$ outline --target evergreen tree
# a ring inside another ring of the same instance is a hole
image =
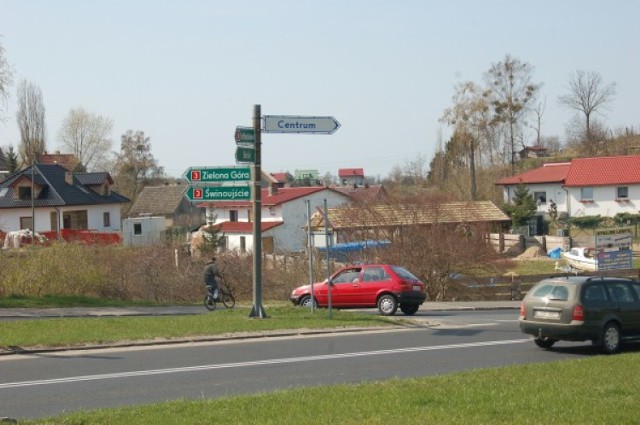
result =
[[[524,184],[519,184],[514,193],[513,202],[504,206],[504,210],[511,218],[514,226],[523,226],[527,224],[530,219],[534,216],[537,210],[536,202],[533,196]]]

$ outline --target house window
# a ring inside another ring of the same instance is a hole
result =
[[[218,250],[222,252],[225,251],[226,251],[229,243],[228,238],[227,236],[223,236],[219,238],[218,243],[219,241]]]
[[[237,222],[238,220],[238,211],[236,210],[230,210],[229,213],[229,218],[231,222]]]
[[[136,222],[138,223],[133,223],[133,232],[134,236],[138,236],[142,235],[142,223],[140,222]]]
[[[240,239],[240,251],[242,252],[246,252],[246,238],[245,236],[241,236]]]
[[[58,230],[58,216],[57,212],[51,212],[50,215],[50,224],[51,230],[57,232]]]
[[[538,205],[542,205],[546,204],[546,192],[534,192],[534,198],[536,202]]]
[[[582,188],[581,189],[581,201],[588,201],[592,202],[593,200],[593,187],[584,187]]]
[[[104,212],[103,215],[103,226],[106,227],[110,227],[110,213],[108,212]]]
[[[18,193],[20,201],[21,200],[30,200],[31,198],[31,187],[27,186],[22,186],[18,188]]]
[[[32,225],[33,221],[32,222],[32,217],[20,217],[20,229],[33,229]]]
[[[617,190],[617,194],[616,198],[619,199],[628,199],[628,187],[624,186],[626,187],[617,187],[616,192]]]

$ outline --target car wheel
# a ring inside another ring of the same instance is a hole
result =
[[[377,307],[381,315],[388,316],[394,315],[397,310],[398,306],[397,300],[391,295],[387,294],[382,296],[378,299]]]
[[[619,327],[613,322],[609,322],[604,326],[601,341],[601,349],[603,353],[608,354],[613,354],[619,351],[621,342],[620,331]]]
[[[302,307],[311,307],[311,305],[312,301],[310,296],[306,295],[307,296],[304,296],[300,299],[299,304]],[[317,302],[314,299],[313,304],[313,306],[317,308],[318,306]]]
[[[415,304],[411,304],[409,305],[401,305],[400,308],[402,312],[406,315],[410,316],[415,314],[418,310],[419,309],[419,305]]]
[[[547,337],[538,337],[534,338],[534,341],[537,346],[541,348],[548,349],[552,347],[557,341],[557,340]]]

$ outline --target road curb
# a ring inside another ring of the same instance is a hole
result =
[[[327,334],[349,333],[358,332],[376,332],[395,329],[397,330],[428,326],[424,322],[419,327],[411,323],[400,325],[381,326],[371,327],[362,327],[331,329],[305,329],[257,332],[253,333],[241,333],[227,334],[212,336],[201,336],[171,339],[155,340],[124,341],[111,343],[99,344],[89,344],[73,346],[55,347],[27,348],[12,346],[5,348],[0,348],[0,356],[16,355],[20,354],[24,355],[44,353],[72,351],[84,351],[117,348],[124,348],[193,343],[244,340],[299,336],[309,336]],[[438,326],[434,323],[429,325],[430,326]]]

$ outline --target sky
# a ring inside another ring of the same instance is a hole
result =
[[[262,115],[333,116],[342,125],[333,135],[262,134],[262,170],[272,172],[312,169],[337,175],[339,168],[363,168],[366,176],[385,178],[393,168],[422,158],[429,161],[451,131],[438,121],[451,103],[455,85],[465,81],[482,82],[484,73],[508,54],[533,66],[532,81],[543,84],[539,97],[546,102],[541,134],[565,139],[565,127],[574,113],[558,106],[557,97],[566,93],[570,74],[578,70],[598,72],[606,83],[616,82],[617,96],[600,118],[613,130],[626,127],[640,128],[640,67],[640,1],[542,0],[531,2],[507,0],[385,0],[173,0],[0,0],[0,42],[15,73],[9,100],[0,113],[0,146],[18,145],[20,137],[16,121],[16,87],[22,79],[40,86],[46,109],[47,151],[59,151],[58,130],[70,110],[80,108],[113,120],[113,151],[119,149],[120,137],[128,130],[141,130],[151,139],[152,153],[169,176],[179,177],[190,167],[235,165],[234,127],[251,125],[254,105],[261,105]],[[526,140],[535,144],[533,129]]]

